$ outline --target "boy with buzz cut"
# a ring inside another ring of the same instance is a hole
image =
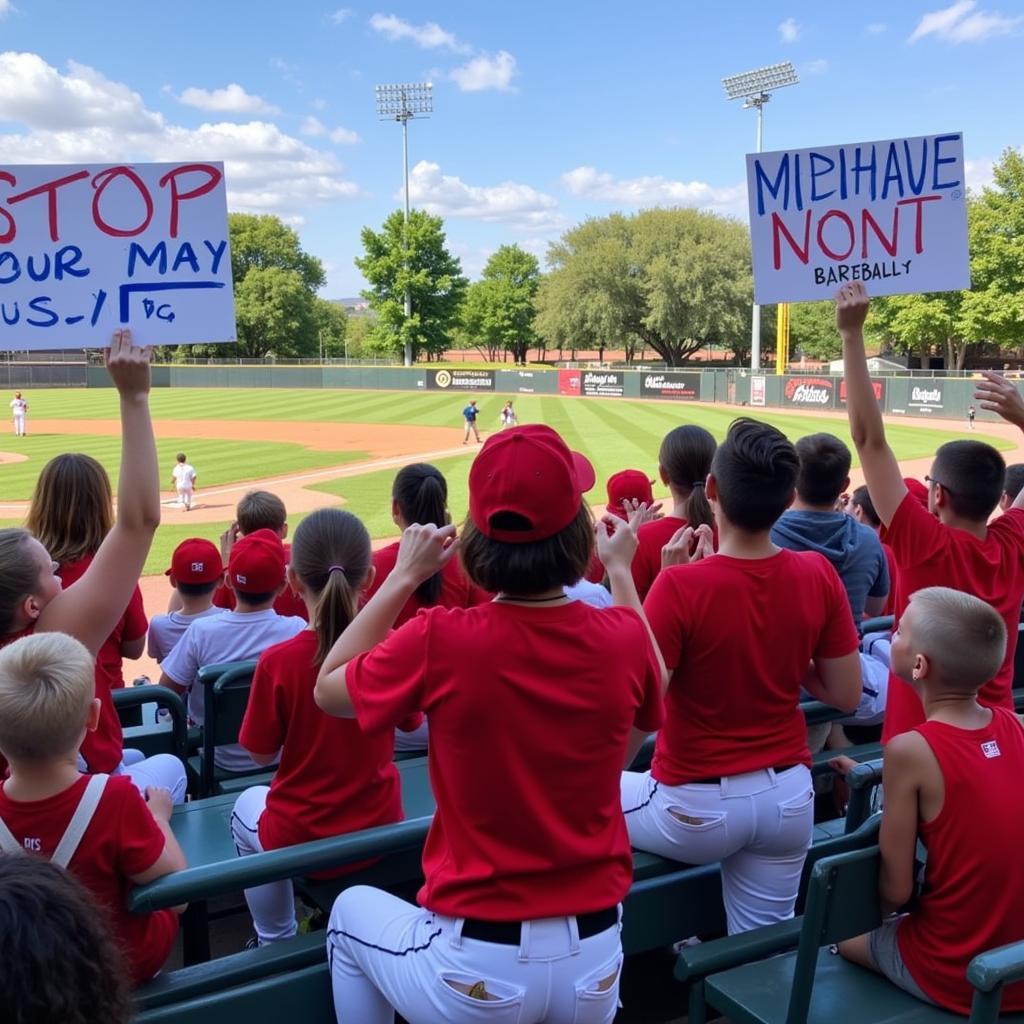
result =
[[[173,801],[168,791],[149,786],[144,799],[128,776],[82,775],[78,771],[77,752],[87,732],[97,729],[101,703],[94,698],[94,658],[80,642],[65,634],[52,632],[25,636],[0,650],[0,751],[9,764],[9,777],[0,782],[0,852],[7,856],[38,855],[70,871],[101,904],[135,983],[150,979],[161,969],[174,944],[177,931],[177,913],[171,909],[136,915],[125,910],[129,889],[186,867],[185,859],[169,826]]]
[[[925,721],[889,742],[884,755],[885,798],[880,835],[879,895],[883,914],[897,913],[914,894],[916,844],[920,840],[928,850],[924,881],[919,899],[905,916],[886,920],[876,931],[840,943],[839,952],[849,960],[876,971],[916,997],[961,1014],[971,1012],[972,989],[965,976],[973,956],[1021,939],[1024,916],[1024,817],[1015,811],[1024,769],[1024,728],[1011,710],[979,704],[979,689],[999,671],[1005,654],[1007,630],[1000,613],[977,598],[946,588],[934,587],[915,592],[903,614],[892,644],[892,665],[900,681],[893,684],[913,691],[924,706]],[[1004,988],[1001,1013],[1024,1011],[1024,982]],[[845,772],[853,763],[844,758],[835,767]]]
[[[910,492],[889,443],[870,379],[862,334],[870,303],[864,286],[858,282],[841,287],[836,300],[837,327],[842,338],[849,424],[870,496],[899,569],[895,614],[897,624],[913,592],[935,586],[948,586],[983,599],[999,612],[1008,629],[1005,657],[998,671],[980,688],[979,699],[984,706],[1014,708],[1011,690],[1018,624],[1024,592],[1024,492],[1020,493],[1005,514],[989,524],[1004,489],[1005,463],[999,452],[981,441],[953,441],[939,447],[927,480],[927,509]],[[923,723],[925,716],[921,701],[912,688],[899,685],[890,674],[882,742]],[[975,392],[983,409],[994,411],[1024,431],[1024,403],[1015,386],[997,374],[985,370]]]
[[[280,616],[274,609],[275,600],[285,586],[286,561],[283,544],[272,530],[260,529],[239,539],[231,549],[226,579],[236,601],[236,609],[193,621],[163,663],[160,683],[188,696],[188,715],[194,724],[201,725],[205,718],[205,693],[197,681],[201,666],[257,658],[266,648],[292,638],[308,626],[304,618]],[[259,767],[239,744],[224,744],[216,748],[215,761],[218,767],[232,771],[248,770]]]
[[[147,654],[159,664],[163,662],[194,620],[220,614],[221,610],[212,604],[214,592],[223,579],[224,569],[218,548],[211,542],[202,538],[189,538],[178,545],[173,554],[170,568],[165,572],[179,599],[181,609],[152,617],[149,628]]]

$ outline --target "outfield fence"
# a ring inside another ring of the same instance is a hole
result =
[[[751,408],[843,410],[846,403],[845,380],[841,376],[812,372],[777,375],[741,369],[647,370],[592,368],[566,369],[476,369],[374,366],[290,365],[203,365],[155,364],[151,370],[154,388],[225,388],[352,389],[516,395],[560,395],[564,397],[654,399],[719,403]],[[886,414],[933,418],[965,418],[974,400],[975,381],[963,378],[880,375],[871,378],[879,404]],[[0,387],[23,389],[54,387],[110,388],[111,382],[103,366],[71,362],[0,362]],[[977,408],[978,420],[998,418]]]

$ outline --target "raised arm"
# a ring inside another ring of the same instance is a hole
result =
[[[1024,400],[1015,384],[997,372],[982,370],[983,379],[976,386],[975,397],[984,409],[996,412],[1004,419],[1024,431]],[[1021,490],[1011,507],[1016,508],[1024,508],[1024,489]]]
[[[160,518],[159,480],[156,451],[149,406],[151,349],[134,346],[129,330],[115,332],[110,348],[104,352],[106,365],[119,394],[122,431],[122,454],[119,478],[116,521],[84,575],[72,587],[58,595],[42,611],[36,628],[47,631],[61,631],[76,637],[93,653],[99,649],[123,614],[141,574]]]
[[[870,496],[881,521],[888,527],[907,492],[899,465],[887,441],[881,412],[874,394],[868,369],[863,337],[863,327],[869,308],[868,295],[862,284],[857,282],[841,287],[836,297],[836,324],[842,340],[847,397],[847,410],[851,435],[858,453]]]

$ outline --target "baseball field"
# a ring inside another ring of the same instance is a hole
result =
[[[258,485],[279,493],[289,508],[292,527],[309,511],[324,504],[342,504],[363,519],[375,539],[395,536],[390,516],[390,483],[398,467],[413,460],[435,463],[449,479],[451,511],[458,522],[467,506],[467,471],[477,445],[463,446],[461,409],[469,397],[461,394],[265,389],[157,389],[151,395],[164,491],[164,519],[147,565],[146,574],[162,573],[176,544],[189,535],[215,536],[231,522],[236,501],[247,490]],[[670,428],[684,422],[699,423],[720,438],[739,411],[735,406],[523,395],[513,397],[520,422],[543,422],[557,429],[571,446],[589,455],[598,475],[591,502],[602,505],[606,478],[623,467],[638,468],[655,477],[659,441]],[[0,524],[21,523],[39,471],[48,459],[63,451],[86,451],[103,463],[116,481],[119,446],[118,398],[113,390],[41,390],[25,393],[29,402],[28,437],[0,439]],[[938,444],[964,435],[965,424],[896,420],[888,421],[889,439],[908,472],[922,477]],[[849,440],[843,415],[761,410],[756,414],[794,438],[817,431],[829,431]],[[175,505],[170,474],[177,451],[184,451],[198,472],[195,506],[188,514]],[[1015,433],[1001,424],[986,424],[975,436],[1006,450],[1009,462],[1017,442]],[[478,395],[482,436],[498,429],[498,415],[506,396]]]

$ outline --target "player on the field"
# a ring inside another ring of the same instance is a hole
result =
[[[9,404],[12,411],[15,436],[26,436],[26,419],[28,407],[28,403],[24,400],[20,391],[16,391],[14,397]]]
[[[172,480],[176,490],[179,504],[187,511],[191,510],[195,484],[197,477],[196,470],[187,460],[185,453],[178,453],[176,457],[176,464],[172,472]]]
[[[471,430],[478,444],[481,441],[480,436],[476,421],[479,414],[476,400],[470,400],[467,406],[463,409],[462,414],[465,422],[464,439],[463,444],[468,443]]]

